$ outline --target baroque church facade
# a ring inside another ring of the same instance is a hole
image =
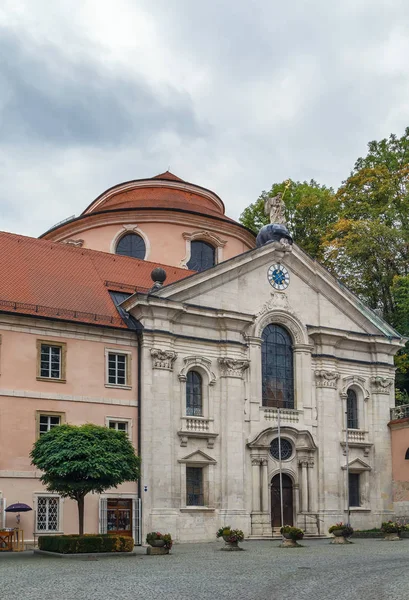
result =
[[[398,334],[293,242],[283,222],[279,199],[273,199],[268,209],[273,223],[262,230],[258,237],[225,215],[223,201],[211,191],[186,182],[167,172],[154,178],[120,184],[101,195],[78,217],[52,228],[37,240],[4,234],[0,242],[17,255],[4,273],[7,283],[1,308],[0,500],[32,503],[35,516],[24,515],[25,528],[37,535],[43,532],[75,532],[75,512],[69,502],[44,492],[26,456],[36,437],[62,422],[80,423],[89,421],[125,430],[142,458],[141,479],[86,502],[86,531],[128,531],[141,541],[149,530],[169,531],[177,541],[213,540],[217,529],[226,524],[243,530],[246,536],[265,539],[277,533],[281,522],[279,468],[281,454],[283,518],[314,536],[326,534],[329,525],[349,519],[356,529],[374,528],[394,513],[392,490],[392,460],[389,421],[394,402],[394,355],[404,343]],[[26,281],[28,290],[12,276],[31,260],[36,277]],[[28,349],[15,367],[18,343]],[[23,425],[24,441],[9,434]],[[58,514],[53,520],[47,516],[51,509]],[[29,360],[36,376],[30,378]],[[19,390],[14,381],[20,373]]]

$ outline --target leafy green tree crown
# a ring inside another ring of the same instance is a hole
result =
[[[136,481],[139,476],[140,460],[136,455],[133,447],[125,432],[118,431],[91,424],[76,426],[67,424],[53,428],[38,439],[34,445],[30,456],[34,465],[43,472],[41,480],[48,490],[59,493],[62,497],[69,497],[76,500],[90,492],[101,493],[108,488],[115,487],[126,481]]]

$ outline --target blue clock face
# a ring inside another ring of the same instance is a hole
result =
[[[279,264],[273,264],[268,270],[268,280],[270,284],[274,288],[278,290],[283,290],[287,288],[289,284],[290,278],[289,274],[286,268]]]

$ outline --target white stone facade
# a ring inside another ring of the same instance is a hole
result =
[[[349,429],[349,470],[359,476],[359,505],[351,509],[351,523],[356,528],[370,528],[378,525],[393,511],[390,436],[387,425],[393,404],[394,355],[402,343],[394,331],[339,284],[321,267],[295,246],[293,252],[282,252],[279,245],[270,244],[237,257],[147,296],[136,294],[122,304],[143,325],[141,394],[140,399],[141,415],[143,529],[169,531],[179,541],[213,540],[217,529],[224,524],[243,529],[246,536],[267,537],[272,536],[272,479],[278,472],[278,462],[270,455],[270,444],[277,435],[277,408],[262,406],[261,334],[268,324],[280,324],[290,333],[293,348],[295,408],[280,411],[281,435],[291,443],[292,455],[283,461],[283,472],[291,483],[292,521],[311,535],[326,534],[329,525],[347,518],[345,424],[346,395],[350,387],[355,391],[358,403],[359,429]],[[186,377],[191,368],[201,374],[203,383],[203,417],[186,415]],[[186,500],[186,470],[190,467],[203,467],[204,506],[188,506]],[[266,279],[270,264],[281,262],[290,272],[290,285],[284,292],[275,291]]]

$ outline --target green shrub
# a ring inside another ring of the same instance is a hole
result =
[[[345,537],[350,537],[354,532],[353,528],[350,525],[340,522],[333,525],[331,526],[328,531],[330,534],[340,530],[342,531],[342,536]]]
[[[383,522],[381,527],[381,531],[386,534],[393,533],[400,534],[401,531],[403,527],[400,523],[392,521],[386,521],[388,522]]]
[[[90,553],[119,552],[132,552],[134,545],[134,541],[132,537],[106,534],[87,534],[85,535],[68,535],[46,536],[40,536],[38,540],[38,546],[40,550],[65,554]]]

